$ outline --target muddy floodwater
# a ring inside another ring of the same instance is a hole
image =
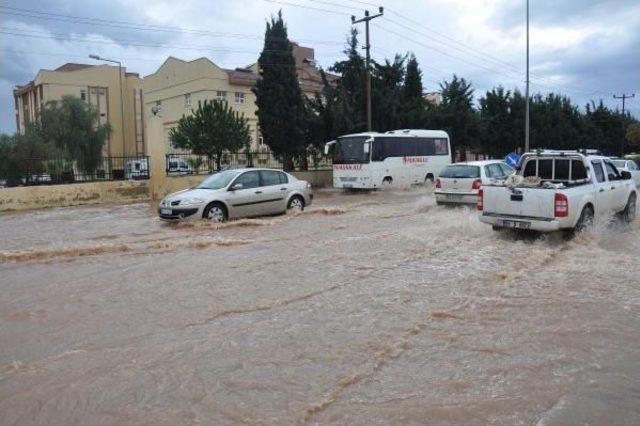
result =
[[[498,233],[478,222],[473,209],[437,207],[428,188],[414,190],[351,194],[329,191],[317,193],[316,203],[302,214],[238,221],[216,226],[202,222],[174,226],[161,223],[148,204],[77,207],[0,215],[0,424],[5,425],[376,424],[441,424],[640,425],[640,220],[628,228],[601,224],[569,241],[556,234],[539,238]]]

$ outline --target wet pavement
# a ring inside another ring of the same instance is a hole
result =
[[[409,191],[386,191],[367,194],[318,193],[316,203],[302,214],[236,221],[217,226],[202,222],[178,225],[163,224],[154,216],[155,207],[145,204],[79,207],[0,215],[0,425],[247,424],[640,424],[640,220],[627,229],[600,224],[568,242],[559,235],[536,237],[498,233],[478,222],[473,209],[437,207],[428,188]]]

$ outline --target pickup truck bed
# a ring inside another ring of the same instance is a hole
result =
[[[479,194],[478,207],[480,220],[497,228],[506,228],[529,229],[544,232],[549,232],[564,229],[580,228],[592,220],[594,216],[615,213],[623,213],[632,220],[635,215],[636,188],[632,180],[624,178],[625,174],[606,173],[608,159],[605,157],[562,152],[546,152],[540,153],[525,154],[521,160],[516,176],[511,177],[504,183],[495,183],[483,186]],[[536,183],[526,183],[522,172],[528,172],[528,180],[539,181]],[[571,173],[575,174],[580,179],[571,179]],[[563,181],[552,178],[559,177],[568,178]],[[544,175],[542,179],[532,173]],[[528,162],[535,162],[533,167]]]

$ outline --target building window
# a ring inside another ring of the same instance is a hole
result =
[[[245,100],[245,94],[242,92],[235,92],[235,103],[242,104],[244,104]]]
[[[80,96],[81,100],[86,101],[86,90],[81,90],[80,92]]]
[[[225,101],[226,99],[226,91],[217,91],[216,94],[216,100],[221,101]]]
[[[187,108],[191,107],[191,94],[189,93],[184,95],[184,104],[185,108]]]

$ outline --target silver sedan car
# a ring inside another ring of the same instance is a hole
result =
[[[313,197],[312,189],[310,184],[280,170],[246,168],[222,171],[209,176],[195,187],[167,195],[159,204],[158,212],[161,219],[169,221],[208,219],[215,222],[223,222],[232,218],[241,218],[284,213],[288,210],[301,211],[312,203]]]

